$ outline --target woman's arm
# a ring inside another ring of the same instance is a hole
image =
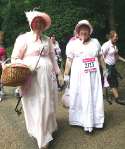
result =
[[[99,63],[103,70],[106,70],[106,64],[102,55],[98,56],[98,59]]]
[[[69,41],[66,47],[66,55],[67,57],[64,71],[64,80],[67,81],[68,81],[69,77],[69,75],[71,68],[73,60],[75,55],[74,52],[74,47],[75,49],[74,45],[75,45],[73,41],[71,42]]]
[[[22,35],[18,36],[15,42],[11,57],[11,62],[14,63],[23,63],[23,58],[26,51],[26,42],[24,36],[25,35]]]
[[[72,63],[72,59],[71,58],[67,58],[66,61],[64,72],[64,76],[69,75]]]

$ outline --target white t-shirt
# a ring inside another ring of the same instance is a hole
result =
[[[106,42],[102,45],[101,49],[104,59],[105,63],[109,65],[113,65],[116,64],[118,52],[118,50],[117,46],[113,45],[111,41],[112,40],[110,40]]]

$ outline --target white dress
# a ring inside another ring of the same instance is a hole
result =
[[[70,100],[69,117],[69,121],[70,125],[76,125],[84,127],[84,130],[87,131],[91,132],[93,129],[93,127],[99,128],[103,128],[104,118],[103,97],[102,90],[101,79],[98,61],[98,56],[101,48],[99,43],[97,39],[91,39],[88,43],[84,44],[78,39],[75,40],[71,42],[69,42],[66,48],[66,53],[69,58],[73,59],[71,70],[70,87]]]
[[[57,98],[57,86],[55,74],[55,71],[58,71],[58,67],[55,61],[55,58],[53,54],[54,53],[51,48],[50,45],[48,37],[43,36],[41,41],[40,39],[36,40],[36,35],[32,32],[28,32],[19,36],[17,39],[15,43],[14,48],[12,55],[12,62],[21,63],[28,65],[32,70],[34,69],[39,57],[39,53],[40,51],[43,47],[44,45],[44,50],[41,57],[37,67],[37,71],[32,77],[30,81],[32,82],[26,82],[26,84],[21,88],[22,94],[22,101],[27,130],[30,136],[32,136],[36,138],[38,143],[39,148],[43,147],[44,146],[53,139],[52,137],[52,133],[57,129],[56,116],[55,112],[56,108]]]

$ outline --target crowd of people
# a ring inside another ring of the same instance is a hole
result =
[[[125,59],[118,55],[118,49],[116,45],[118,38],[118,34],[114,31],[110,32],[109,40],[101,46],[98,39],[91,37],[93,30],[92,26],[88,20],[82,20],[77,23],[74,30],[74,35],[69,41],[66,47],[66,58],[67,56],[64,72],[60,69],[62,60],[60,47],[55,35],[54,33],[48,37],[43,34],[51,25],[51,19],[49,15],[45,13],[33,10],[33,11],[26,12],[26,16],[29,23],[30,31],[25,33],[18,36],[15,42],[14,47],[11,58],[11,63],[21,63],[26,65],[34,72],[31,79],[30,84],[27,80],[24,85],[19,88],[19,91],[22,97],[22,102],[26,125],[27,130],[29,135],[35,138],[37,141],[39,149],[47,149],[49,142],[53,140],[52,133],[57,130],[56,113],[56,108],[58,101],[58,88],[60,89],[64,82],[69,82],[70,85],[69,90],[69,125],[76,125],[82,127],[86,133],[91,134],[95,128],[103,128],[104,124],[104,109],[103,90],[103,86],[106,80],[101,78],[106,78],[109,87],[111,88],[116,102],[119,104],[125,105],[125,100],[121,100],[118,93],[118,73],[115,66],[118,59],[119,59],[125,62]],[[40,56],[40,60],[36,68],[35,67]],[[102,69],[102,73],[100,73],[100,66]]]

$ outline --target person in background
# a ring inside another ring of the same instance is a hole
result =
[[[56,129],[57,131],[56,112],[56,107],[58,95],[57,88],[56,74],[58,75],[58,79],[61,85],[62,82],[63,84],[63,78],[61,74],[61,72],[55,59],[55,53],[52,44],[51,40],[46,36],[42,33],[45,32],[51,25],[51,19],[49,15],[45,13],[33,10],[33,11],[26,12],[26,16],[28,20],[31,31],[30,31],[18,36],[15,42],[14,47],[11,58],[11,62],[14,63],[19,63],[27,65],[33,72],[31,77],[25,83],[20,89],[20,91],[22,98],[21,97],[23,107],[26,125],[27,130],[29,135],[35,138],[37,141],[39,149],[47,149],[50,141],[53,140],[52,134]],[[39,58],[39,63],[38,61]],[[37,68],[36,66],[37,63]]]
[[[103,128],[104,120],[103,94],[102,89],[100,70],[99,67],[99,62],[103,60],[101,57],[100,52],[101,52],[101,48],[100,44],[98,40],[94,38],[90,38],[93,31],[93,28],[89,21],[85,20],[80,20],[82,21],[79,21],[75,28],[75,30],[78,36],[78,38],[74,40],[69,42],[66,47],[66,53],[67,57],[66,62],[64,74],[64,81],[67,82],[69,81],[69,77],[70,69],[71,69],[70,81],[69,94],[69,124],[84,127],[84,131],[88,133],[92,133],[94,128]],[[106,71],[105,65],[102,65],[104,72]]]
[[[60,69],[61,67],[61,63],[62,59],[61,55],[61,51],[58,41],[57,42],[55,34],[52,34],[50,37],[50,38],[52,41],[52,45],[55,52],[56,58],[56,60],[59,66]]]
[[[118,88],[118,84],[119,86],[118,81],[119,73],[117,72],[116,65],[117,61],[120,60],[124,62],[125,62],[125,59],[121,57],[118,53],[119,50],[118,49],[116,45],[116,44],[118,40],[118,35],[116,31],[110,31],[109,36],[109,40],[102,45],[101,49],[103,56],[108,72],[107,80],[109,84],[110,88],[111,87],[113,95],[115,99],[115,102],[119,104],[125,105],[125,100],[123,100],[119,97]]]
[[[55,52],[55,58],[57,62],[60,69],[61,69],[61,64],[62,60],[61,51],[58,41],[57,42],[55,34],[53,34],[50,36],[51,42],[52,40],[52,45]],[[62,85],[61,87],[58,80],[58,76],[57,78],[58,90],[61,91]]]
[[[70,38],[69,42],[72,41],[77,40],[75,39],[79,38],[78,34],[74,29],[73,36]]]
[[[2,64],[6,59],[6,50],[4,46],[4,32],[2,31],[0,31],[0,62],[1,60],[0,69],[0,77],[2,73]],[[0,82],[0,100],[1,102],[5,94],[3,84],[2,86],[2,82]]]

